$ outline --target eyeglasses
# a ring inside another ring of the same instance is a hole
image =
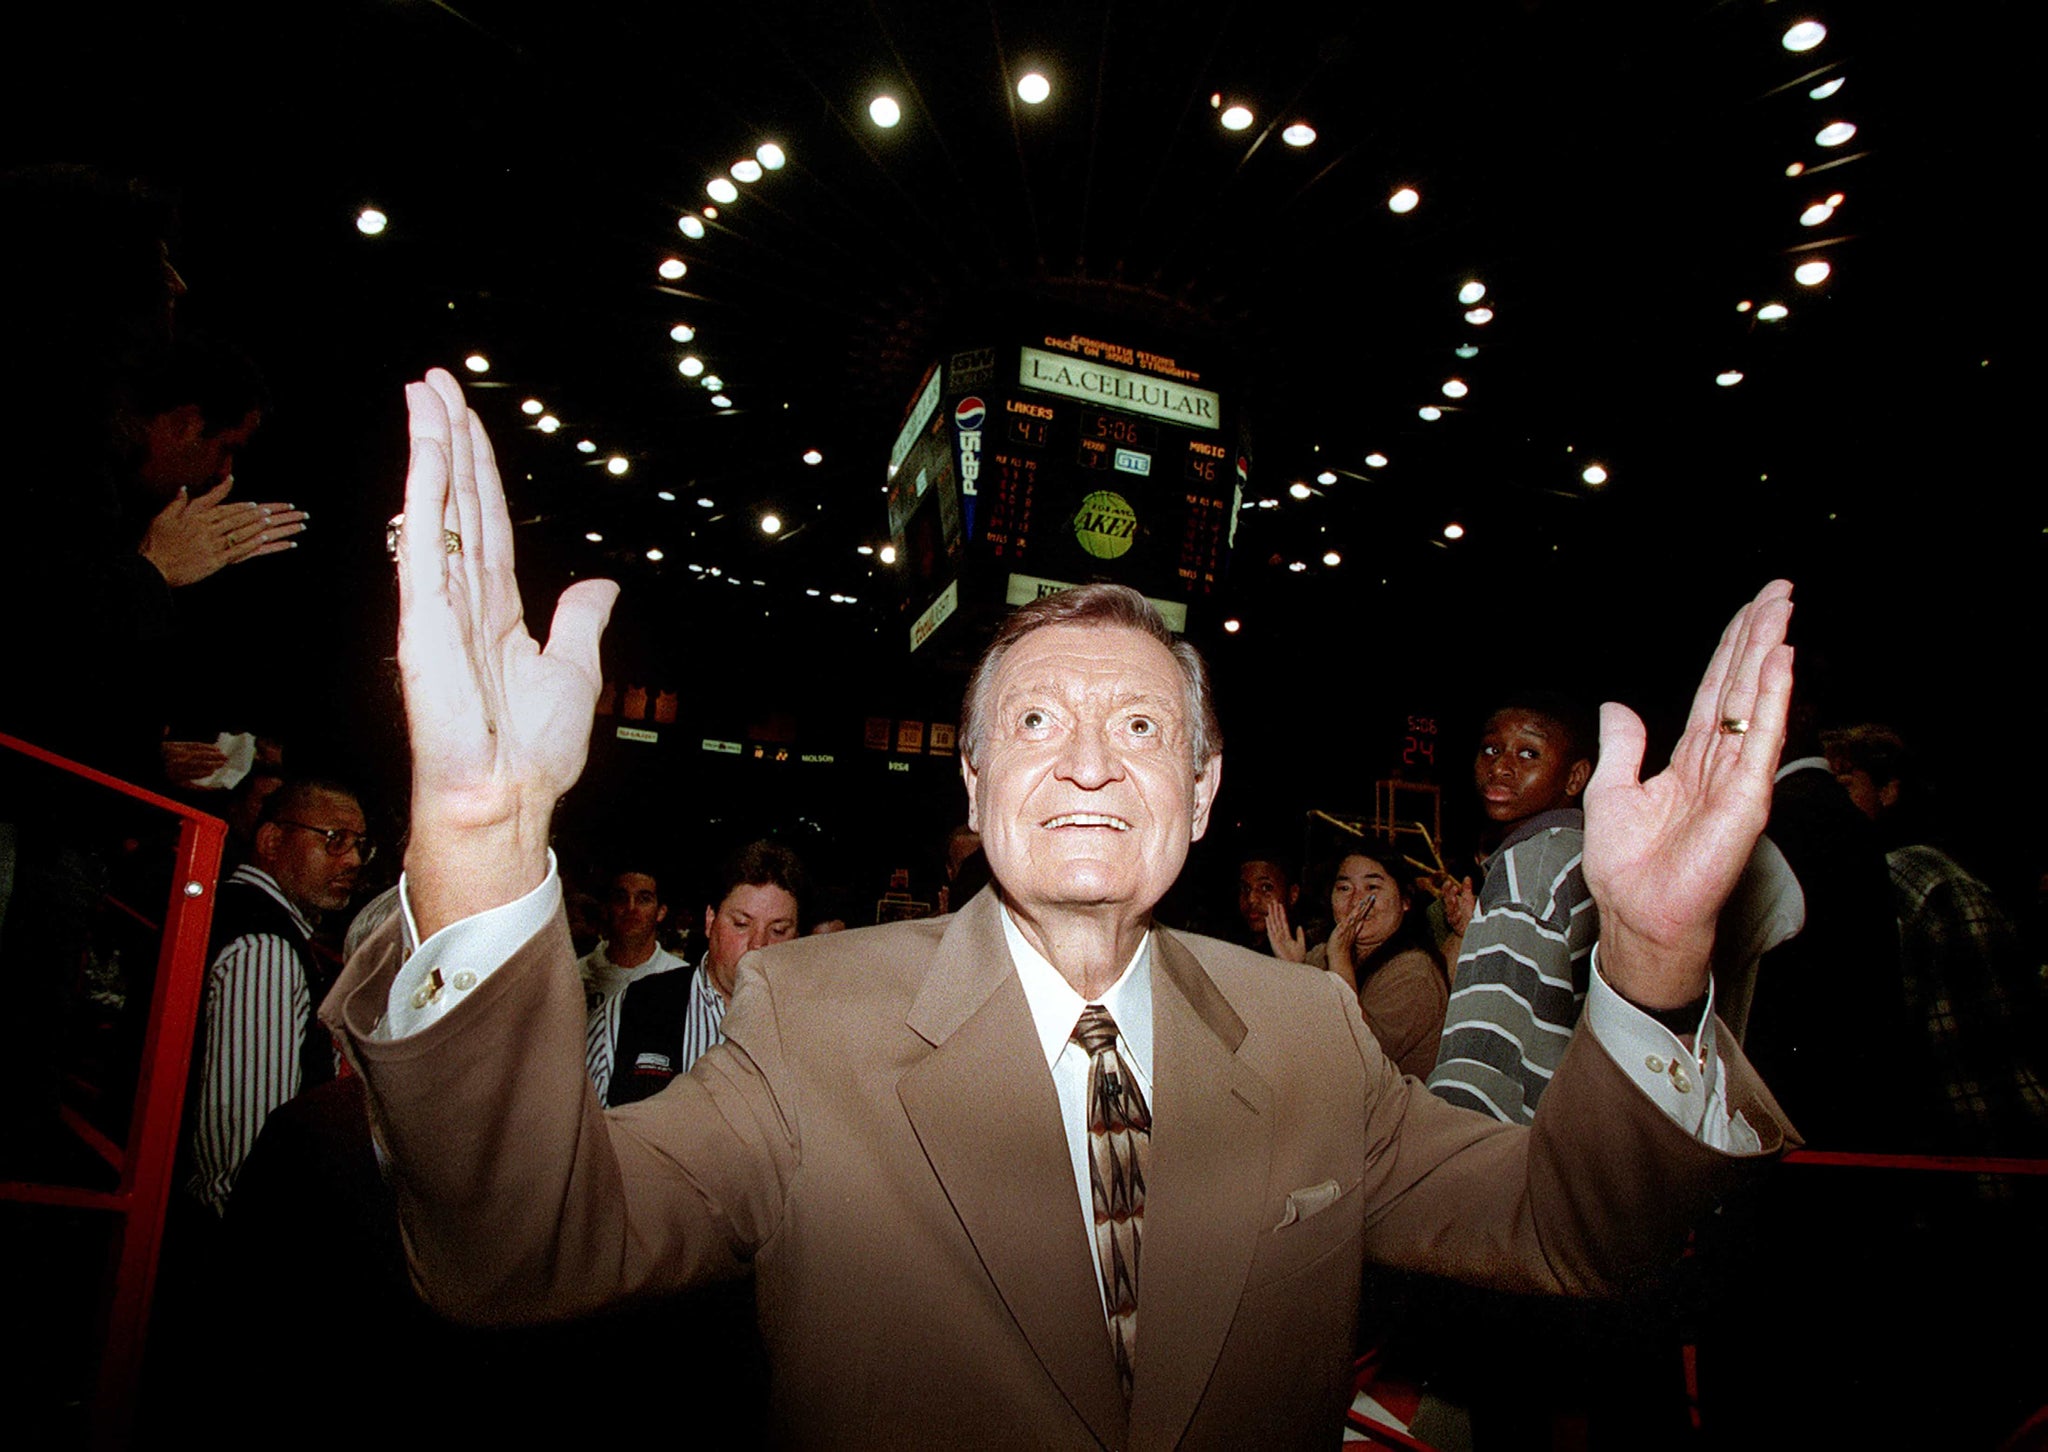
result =
[[[323,838],[325,852],[332,857],[343,857],[354,851],[359,853],[361,862],[366,865],[375,857],[377,847],[366,834],[343,828],[322,828],[296,821],[281,818],[272,820],[278,825],[307,831]]]

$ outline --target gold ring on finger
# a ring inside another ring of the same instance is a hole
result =
[[[443,529],[443,540],[445,552],[449,555],[461,555],[463,551],[463,543],[461,535],[457,531],[450,529]]]
[[[1736,717],[1723,717],[1720,723],[1720,730],[1723,734],[1736,735],[1746,734],[1750,728],[1750,718]]]

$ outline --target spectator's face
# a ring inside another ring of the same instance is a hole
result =
[[[1542,713],[1513,709],[1498,712],[1485,725],[1475,759],[1474,778],[1485,814],[1495,822],[1514,823],[1547,811],[1572,805],[1584,788],[1592,768],[1587,760],[1573,760],[1572,746],[1561,724]]]
[[[613,882],[605,907],[606,936],[610,944],[616,947],[642,949],[653,940],[658,927],[666,918],[666,908],[661,904],[656,880],[648,874],[628,872],[619,874]]]
[[[1266,933],[1269,907],[1275,902],[1290,910],[1298,898],[1298,888],[1291,884],[1284,869],[1269,861],[1255,860],[1243,863],[1240,868],[1238,892],[1238,910],[1249,931],[1256,936]]]
[[[1880,786],[1868,770],[1837,760],[1830,763],[1833,773],[1855,806],[1873,822],[1878,821],[1884,810],[1896,802],[1898,795],[1898,783],[1894,781]]]
[[[728,998],[732,992],[737,965],[747,953],[772,944],[788,941],[797,935],[798,902],[792,894],[778,885],[767,883],[738,885],[714,908],[707,908],[705,930],[709,940],[708,971],[715,986]]]
[[[1409,904],[1393,877],[1382,863],[1365,854],[1349,854],[1341,862],[1331,888],[1330,906],[1333,920],[1341,922],[1354,907],[1371,901],[1371,909],[1359,908],[1367,922],[1378,922],[1390,916],[1397,919],[1405,913]]]
[[[1121,920],[1147,913],[1177,877],[1191,842],[1203,835],[1220,775],[1220,759],[1212,759],[1198,775],[1192,762],[1183,675],[1167,648],[1143,633],[1118,627],[1055,624],[1019,638],[1003,658],[989,690],[989,729],[977,763],[961,762],[973,828],[979,832],[990,870],[1008,902],[1026,917],[1110,911]]]
[[[256,834],[255,861],[302,910],[333,911],[349,905],[363,861],[359,843],[368,827],[356,799],[342,793],[319,791],[311,793],[283,820],[263,822]],[[346,849],[338,853],[329,851],[324,832],[335,828],[350,834]]]
[[[214,487],[232,474],[236,454],[248,444],[261,423],[261,414],[252,410],[236,426],[210,433],[198,408],[185,405],[152,417],[145,426],[146,454],[139,476],[151,497],[168,500],[182,488],[195,495]]]

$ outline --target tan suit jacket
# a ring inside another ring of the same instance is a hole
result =
[[[397,1178],[408,1249],[421,1289],[448,1314],[492,1321],[571,1315],[618,1296],[665,1291],[754,1265],[780,1441],[838,1446],[1223,1447],[1329,1446],[1338,1436],[1362,1266],[1366,1258],[1513,1287],[1588,1291],[1666,1262],[1685,1223],[1745,1164],[1705,1150],[1656,1111],[1588,1038],[1575,1045],[1529,1132],[1446,1106],[1388,1065],[1342,985],[1237,948],[1160,929],[1153,940],[1154,1096],[1133,1399],[1122,1403],[1054,1088],[1001,929],[997,899],[986,891],[954,917],[796,941],[747,959],[725,1025],[727,1041],[654,1099],[606,1114],[591,1095],[583,1065],[584,1006],[569,939],[559,917],[445,1017],[399,1043],[369,1042],[401,955],[395,924],[354,960],[325,1010],[348,1029]],[[1775,1148],[1778,1116],[1738,1056],[1730,1055],[1736,1102]]]

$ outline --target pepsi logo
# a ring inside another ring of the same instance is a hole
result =
[[[963,431],[973,431],[982,429],[986,415],[986,408],[982,399],[978,396],[971,395],[964,398],[955,406],[955,425]]]

